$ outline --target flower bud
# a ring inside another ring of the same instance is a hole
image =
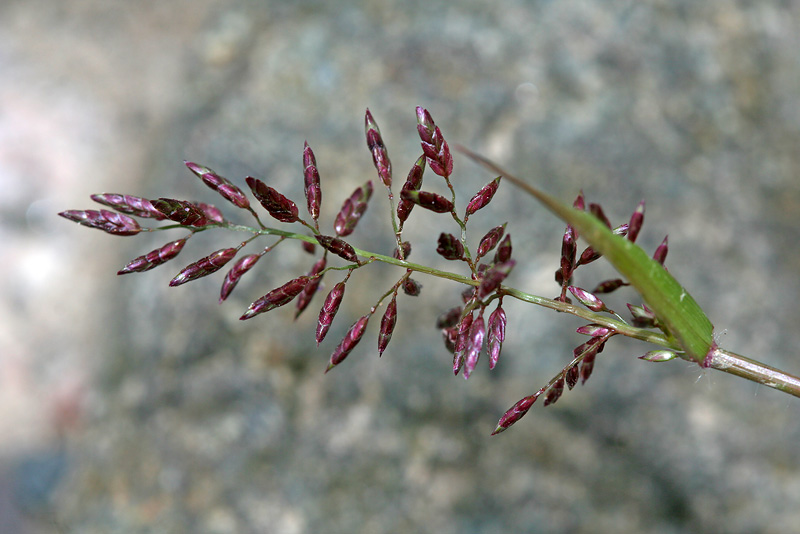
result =
[[[463,258],[464,252],[464,247],[457,237],[448,233],[441,233],[438,240],[437,253],[447,260],[459,260]]]
[[[334,226],[337,236],[342,237],[346,236],[352,233],[361,217],[365,212],[367,208],[369,200],[373,192],[373,186],[372,181],[367,181],[365,185],[357,188],[343,204],[335,219]]]
[[[138,234],[142,229],[136,220],[126,215],[106,210],[67,210],[58,214],[67,219],[87,227],[98,229],[113,235],[126,236]]]
[[[627,239],[634,243],[641,229],[643,223],[645,210],[645,202],[643,199],[638,205],[631,217],[628,230]]]
[[[592,293],[597,294],[607,294],[612,292],[621,287],[630,285],[622,279],[610,279],[612,280],[607,280],[600,283],[592,290]]]
[[[238,207],[245,209],[250,207],[249,201],[244,193],[227,179],[219,175],[211,169],[192,162],[184,161],[185,165],[210,188],[218,192],[224,198]]]
[[[542,392],[540,391],[518,401],[508,410],[504,414],[500,419],[496,428],[492,433],[493,436],[504,431],[521,419],[529,410]]]
[[[365,331],[369,319],[371,315],[367,314],[358,319],[350,328],[343,339],[331,355],[329,364],[325,372],[326,373],[345,359],[360,341]]]
[[[432,171],[438,175],[445,177],[452,175],[453,165],[453,161],[448,144],[444,139],[441,132],[434,122],[429,112],[425,109],[417,106],[416,111],[418,123],[418,131],[421,141],[421,145],[423,152],[427,158]]]
[[[341,304],[345,291],[345,280],[336,284],[329,293],[326,298],[320,311],[317,325],[315,338],[318,345],[324,339]]]
[[[580,375],[579,366],[576,364],[571,367],[565,372],[564,377],[569,390],[572,390],[577,383]]]
[[[410,296],[419,296],[421,292],[422,285],[416,281],[410,278],[408,278],[403,282],[402,287],[404,293]]]
[[[562,246],[560,264],[561,277],[562,283],[568,282],[571,278],[576,265],[576,256],[577,246],[576,242],[577,238],[577,234],[572,226],[568,225],[565,230],[562,240]]]
[[[304,288],[310,281],[309,276],[301,276],[290,281],[279,287],[274,289],[251,304],[248,309],[240,318],[240,320],[247,320],[259,314],[267,312],[291,302]]]
[[[561,396],[563,392],[565,380],[561,377],[548,389],[545,398],[544,403],[544,407],[555,403]]]
[[[512,254],[512,246],[511,241],[510,234],[506,234],[505,236],[498,246],[495,254],[494,263],[498,263],[497,264],[506,262],[510,259]]]
[[[573,286],[569,286],[568,289],[583,305],[592,311],[599,312],[608,311],[608,309],[602,300],[585,290],[581,288]]]
[[[166,198],[160,198],[151,202],[155,208],[169,219],[185,226],[201,227],[207,225],[209,220],[201,208],[190,202],[181,200]]]
[[[504,279],[509,275],[516,263],[516,260],[511,259],[504,263],[497,264],[490,268],[482,277],[481,283],[478,289],[478,298],[482,299],[489,295],[499,288]]]
[[[667,255],[668,251],[668,235],[657,248],[654,253],[653,258],[654,260],[663,265]]]
[[[378,339],[379,358],[382,355],[391,339],[393,331],[395,327],[397,318],[397,310],[396,295],[394,295],[389,303],[381,321],[380,329]]]
[[[292,223],[299,220],[298,211],[296,204],[273,188],[267,185],[262,181],[249,176],[245,180],[256,198],[272,217],[281,222]]]
[[[606,216],[600,204],[594,203],[590,203],[589,208],[590,213],[606,225],[607,228],[611,229],[611,224],[609,220]]]
[[[442,329],[453,327],[457,325],[460,321],[462,313],[462,307],[458,306],[459,307],[454,307],[441,314],[437,319],[436,326],[437,328]]]
[[[374,165],[381,180],[387,188],[391,188],[392,180],[392,174],[391,163],[378,126],[368,108],[365,117],[365,129],[368,148],[372,153]]]
[[[403,241],[400,245],[400,249],[395,248],[392,255],[396,259],[407,260],[410,255],[412,249],[410,241]]]
[[[200,209],[208,221],[206,224],[212,223],[212,222],[221,224],[225,221],[222,213],[215,205],[199,202],[192,202],[196,207]]]
[[[590,324],[579,327],[576,330],[577,333],[587,335],[591,337],[599,337],[607,335],[611,330],[607,327],[595,324]]]
[[[239,259],[227,273],[221,287],[220,296],[220,302],[226,300],[237,284],[242,275],[249,271],[257,262],[261,258],[263,254],[256,253],[245,256]]]
[[[239,250],[235,248],[221,249],[191,264],[185,268],[169,282],[170,287],[175,287],[211,274],[219,270],[233,258]]]
[[[180,253],[188,238],[185,238],[169,243],[144,255],[137,257],[120,270],[117,274],[122,275],[137,272],[144,272],[154,268],[174,258]]]
[[[468,204],[466,208],[465,220],[470,216],[487,205],[491,201],[499,186],[501,177],[499,176],[485,186],[474,195]]]
[[[495,248],[501,238],[503,237],[505,229],[507,223],[505,223],[492,229],[484,235],[479,244],[477,252],[476,260],[482,257]]]
[[[427,191],[406,190],[404,188],[401,192],[401,199],[409,201],[421,207],[437,213],[444,213],[451,212],[454,207],[453,202],[441,195]]]
[[[350,262],[358,263],[357,255],[353,247],[343,240],[337,237],[320,235],[316,235],[315,237],[321,246],[330,252],[337,255]]]
[[[159,221],[167,218],[153,206],[150,200],[129,195],[103,193],[101,194],[94,194],[89,197],[94,201],[110,207],[120,212],[145,218],[154,218]]]
[[[410,200],[402,199],[402,191],[417,191],[421,188],[426,159],[424,155],[418,158],[408,175],[407,179],[401,190],[401,198],[398,204],[397,211],[398,218],[401,223],[405,222],[410,214],[415,204]]]
[[[482,315],[479,315],[472,323],[470,327],[465,352],[464,377],[467,380],[475,368],[479,359],[480,354],[482,350],[486,333],[485,323]]]
[[[322,276],[320,274],[324,269],[326,265],[326,259],[323,255],[313,266],[307,276],[309,277],[310,281],[302,290],[297,299],[297,310],[295,315],[295,319],[305,310],[310,303],[322,280]]]
[[[309,213],[315,221],[319,218],[321,203],[322,199],[320,183],[320,177],[316,166],[316,162],[314,154],[307,142],[304,145],[303,161],[304,173],[304,191],[307,201],[307,205]]]
[[[583,191],[581,190],[573,203],[573,207],[576,209],[583,211],[585,210],[585,199]]]
[[[650,351],[639,357],[639,359],[652,362],[664,362],[669,361],[678,357],[677,353],[669,350],[661,349],[663,350],[654,350]]]
[[[650,309],[645,306],[640,307],[630,304],[626,304],[632,316],[634,326],[642,328],[654,328],[657,324],[657,319],[654,313]]]
[[[487,342],[490,361],[490,369],[493,369],[497,363],[506,333],[506,327],[507,321],[506,314],[499,303],[497,307],[490,316],[488,322],[488,337]]]
[[[458,325],[458,330],[456,338],[454,356],[454,374],[457,375],[464,363],[464,355],[467,348],[469,337],[470,328],[473,321],[473,313],[469,313],[462,317]]]

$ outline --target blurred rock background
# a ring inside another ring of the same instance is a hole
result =
[[[538,407],[508,433],[488,437],[502,411],[557,373],[580,340],[574,319],[508,301],[509,334],[499,366],[491,373],[482,366],[468,382],[453,378],[434,321],[439,312],[458,301],[458,287],[421,276],[422,296],[402,299],[395,338],[380,361],[373,348],[376,323],[346,363],[323,377],[330,349],[399,272],[378,266],[355,273],[329,339],[317,350],[313,339],[316,305],[293,324],[287,309],[242,324],[236,319],[251,300],[309,268],[313,260],[290,245],[266,257],[222,307],[215,304],[222,275],[171,290],[166,283],[184,265],[240,237],[198,234],[175,262],[149,273],[118,278],[113,274],[129,260],[167,242],[165,235],[116,238],[56,218],[61,209],[92,207],[88,194],[110,192],[206,200],[234,212],[183,167],[182,160],[200,161],[241,184],[248,173],[261,178],[296,200],[302,199],[301,154],[304,139],[315,149],[323,182],[324,214],[330,220],[347,194],[374,173],[363,137],[363,112],[368,106],[380,124],[399,182],[419,154],[413,106],[427,106],[450,143],[470,145],[567,200],[582,190],[619,224],[643,197],[649,204],[641,244],[650,250],[670,234],[669,267],[708,312],[725,347],[798,373],[800,251],[800,5],[784,1],[521,1],[252,1],[138,2],[7,0],[0,5],[0,235],[0,532],[251,533],[738,532],[787,532],[800,525],[800,406],[796,399],[682,362],[654,366],[634,359],[648,347],[615,339],[601,356],[592,379],[546,410]],[[563,224],[505,185],[488,209],[474,217],[474,236],[507,219],[519,264],[509,282],[533,293],[552,295]],[[352,241],[368,249],[389,249],[385,199],[378,193]],[[408,225],[416,260],[440,263],[433,251],[441,219],[417,211]],[[492,177],[457,155],[456,178],[463,201]],[[577,282],[588,287],[611,272],[600,266],[579,274]]]

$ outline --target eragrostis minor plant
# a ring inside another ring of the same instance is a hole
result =
[[[380,130],[369,109],[365,117],[366,140],[380,183],[385,188],[395,245],[389,256],[356,248],[349,240],[375,192],[370,179],[345,198],[330,230],[323,231],[319,221],[323,195],[315,154],[307,142],[302,151],[302,167],[307,216],[291,200],[260,179],[247,177],[245,181],[253,198],[273,218],[292,229],[267,226],[243,190],[208,167],[185,161],[187,168],[233,206],[247,213],[256,225],[236,224],[213,205],[170,198],[149,199],[128,195],[106,193],[91,195],[92,200],[110,209],[61,211],[60,216],[119,237],[173,229],[185,230],[186,235],[132,260],[119,271],[119,275],[148,271],[176,258],[192,236],[204,231],[220,229],[244,233],[248,237],[239,244],[213,252],[184,267],[168,284],[175,287],[217,272],[240,256],[228,269],[221,286],[220,301],[226,300],[238,283],[267,253],[294,240],[317,258],[307,273],[292,279],[252,302],[239,319],[246,320],[295,301],[295,317],[309,308],[324,276],[342,274],[321,303],[315,334],[317,345],[324,340],[343,300],[351,273],[376,262],[396,266],[401,273],[362,317],[356,320],[332,352],[325,373],[342,363],[363,338],[372,317],[382,309],[377,338],[378,355],[382,355],[391,340],[398,316],[398,295],[419,296],[422,287],[412,276],[423,274],[451,280],[466,286],[459,304],[443,312],[437,321],[446,349],[453,354],[453,373],[469,379],[485,352],[490,370],[497,366],[508,324],[503,299],[511,298],[583,318],[588,322],[576,330],[589,339],[576,347],[568,364],[538,390],[516,402],[500,419],[492,434],[501,433],[523,417],[541,395],[545,406],[555,403],[565,391],[590,378],[597,358],[610,338],[620,335],[642,340],[656,346],[639,358],[655,363],[679,358],[751,380],[800,397],[800,379],[740,355],[721,349],[715,341],[712,324],[689,294],[663,266],[669,248],[666,236],[650,257],[635,242],[644,221],[645,202],[638,204],[627,222],[613,227],[599,204],[588,202],[580,192],[570,207],[461,146],[458,150],[498,175],[473,195],[464,209],[457,209],[451,149],[427,109],[415,108],[422,153],[412,165],[396,199],[393,190],[393,169]],[[561,293],[554,299],[533,295],[502,284],[516,264],[506,222],[494,227],[474,243],[468,231],[470,217],[490,203],[504,179],[531,195],[567,223],[561,242],[560,264],[554,274]],[[416,207],[444,215],[441,223],[455,229],[455,234],[442,230],[437,241],[437,254],[465,268],[467,275],[410,262],[411,243],[403,239],[403,228]],[[602,281],[589,291],[571,284],[576,270],[603,257],[612,263],[621,277]],[[627,304],[628,320],[605,304],[604,296],[624,286],[633,286],[644,301],[641,305]],[[250,242],[270,237],[274,238],[258,252],[239,255]],[[435,175],[441,194],[422,187],[426,170]],[[169,222],[162,226],[142,227],[136,218]]]

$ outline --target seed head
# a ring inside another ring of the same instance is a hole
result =
[[[642,328],[654,328],[657,324],[657,319],[655,314],[650,309],[645,306],[637,306],[630,304],[626,304],[632,316],[634,326]]]
[[[639,359],[652,362],[664,362],[669,361],[678,357],[677,353],[669,350],[661,349],[663,350],[654,350],[650,351],[639,357]]]
[[[564,284],[569,281],[576,266],[577,234],[574,228],[569,224],[565,230],[562,240],[562,244],[560,264],[561,276]]]
[[[437,319],[436,328],[443,329],[453,327],[457,325],[460,321],[462,313],[462,307],[458,306],[450,309],[440,315]]]
[[[458,329],[456,337],[454,355],[454,374],[457,375],[464,363],[465,352],[468,346],[470,329],[473,321],[473,313],[469,313],[462,317],[458,325]]]
[[[260,180],[248,176],[245,180],[256,198],[272,217],[281,222],[292,223],[299,220],[298,209],[295,203],[277,191]]]
[[[492,229],[484,235],[480,242],[478,247],[476,260],[484,256],[489,252],[494,249],[504,234],[505,228],[507,223],[505,223]]]
[[[482,299],[489,295],[499,288],[504,279],[509,275],[516,263],[516,260],[511,259],[506,262],[492,266],[490,269],[483,274],[481,283],[478,289],[478,298]]]
[[[250,207],[249,201],[244,193],[227,179],[219,175],[211,169],[192,162],[184,161],[185,165],[210,188],[218,192],[224,198],[240,208],[246,209]]]
[[[512,246],[511,241],[510,234],[506,234],[506,235],[503,239],[498,246],[495,254],[494,263],[502,263],[506,262],[511,259],[512,251]]]
[[[226,300],[237,284],[242,275],[250,270],[263,255],[257,253],[245,256],[239,259],[227,273],[221,287],[220,296],[220,302]]]
[[[392,180],[392,174],[391,163],[378,126],[368,108],[365,117],[365,129],[367,145],[372,154],[374,165],[381,180],[387,188],[391,188]]]
[[[331,355],[329,364],[325,372],[329,371],[344,360],[360,341],[364,333],[371,314],[367,314],[358,319],[350,328],[343,339]]]
[[[137,221],[130,216],[106,210],[67,210],[58,214],[67,219],[87,227],[98,229],[113,235],[126,236],[138,234],[142,230]]]
[[[592,290],[592,293],[597,294],[607,294],[612,292],[621,287],[629,285],[630,284],[621,279],[610,279],[612,280],[607,280],[600,283]]]
[[[590,213],[591,213],[602,222],[611,230],[611,224],[609,220],[606,216],[600,204],[594,203],[590,203],[589,208]]]
[[[341,281],[334,286],[327,296],[320,311],[317,325],[315,338],[318,345],[324,339],[339,308],[345,292],[345,281]]]
[[[236,254],[239,249],[233,248],[221,249],[191,264],[185,268],[168,283],[172,288],[208,275],[217,271],[230,261]]]
[[[419,296],[421,292],[422,285],[416,281],[410,278],[408,278],[403,282],[402,287],[404,293],[410,296]]]
[[[448,177],[452,174],[453,166],[453,161],[448,144],[444,139],[441,132],[434,122],[429,112],[425,109],[417,106],[416,110],[418,125],[418,130],[421,141],[421,145],[423,152],[427,158],[431,169],[436,174],[444,177]]]
[[[654,253],[653,258],[654,260],[663,265],[667,255],[668,251],[668,236],[666,236],[662,242],[657,248]]]
[[[199,202],[192,202],[196,207],[202,211],[202,212],[208,220],[208,223],[214,222],[215,223],[224,223],[224,216],[221,211],[215,205]]]
[[[452,212],[454,205],[452,201],[438,194],[426,191],[407,190],[403,189],[401,192],[401,199],[409,201],[421,207],[437,213],[443,213]]]
[[[337,236],[342,237],[346,236],[352,233],[360,219],[367,209],[369,201],[373,192],[373,185],[371,180],[365,183],[364,186],[359,187],[353,192],[349,198],[345,200],[340,210],[335,219],[334,226]]]
[[[565,381],[563,377],[555,382],[548,390],[546,394],[544,402],[544,406],[550,405],[556,402],[561,396],[563,392],[564,388]]]
[[[542,392],[541,390],[532,395],[525,397],[517,402],[508,410],[504,414],[500,419],[496,428],[491,434],[494,435],[501,433],[507,429],[523,417],[529,410]]]
[[[579,379],[580,374],[579,365],[577,364],[572,366],[564,373],[564,377],[569,390],[572,390],[577,383]]]
[[[350,262],[358,263],[357,255],[353,247],[343,240],[337,237],[321,235],[316,235],[315,237],[321,246],[330,252],[337,255]]]
[[[576,331],[578,333],[590,336],[591,337],[599,337],[607,335],[611,330],[607,327],[595,324],[590,324],[579,327]]]
[[[137,272],[144,272],[154,268],[174,258],[180,253],[188,238],[185,238],[169,243],[144,255],[137,257],[120,270],[117,274],[122,275]]]
[[[643,223],[645,210],[645,202],[643,199],[638,205],[631,217],[628,230],[627,239],[634,243],[641,229]]]
[[[470,327],[465,354],[464,377],[467,380],[475,368],[479,359],[483,346],[486,335],[486,331],[485,322],[482,315],[479,315],[472,323]]]
[[[488,336],[487,341],[490,364],[490,370],[496,366],[506,334],[506,326],[507,322],[506,313],[499,303],[497,307],[490,316],[488,322]]]
[[[464,258],[464,247],[457,237],[448,233],[441,233],[438,240],[437,252],[444,258],[450,260],[459,260]]]
[[[240,318],[240,320],[247,320],[259,314],[270,311],[291,302],[304,288],[310,281],[309,276],[301,276],[290,281],[268,293],[252,303],[244,314]]]
[[[167,218],[153,206],[150,200],[129,195],[103,193],[101,194],[94,194],[89,197],[94,201],[110,207],[120,212],[144,218],[153,218],[157,220],[162,220]]]
[[[201,208],[190,202],[181,200],[166,198],[161,198],[151,201],[155,208],[169,219],[185,226],[201,227],[209,224],[209,219]]]
[[[322,199],[320,183],[320,177],[316,166],[316,162],[314,154],[307,142],[304,145],[303,161],[304,171],[304,191],[307,201],[307,205],[309,213],[315,221],[319,218],[321,203]]]
[[[393,258],[398,259],[407,260],[410,255],[412,249],[410,241],[404,241],[400,244],[400,248],[395,248],[393,252]]]
[[[465,220],[470,216],[487,205],[491,201],[499,186],[501,177],[498,176],[475,194],[468,204],[466,209]]]
[[[415,204],[412,200],[402,199],[403,191],[418,191],[422,184],[424,170],[426,159],[424,155],[418,158],[408,175],[407,179],[401,190],[401,198],[398,204],[397,213],[399,221],[403,223],[407,220]]]
[[[320,274],[326,266],[326,259],[323,255],[312,267],[312,268],[308,274],[310,281],[305,286],[297,298],[297,310],[295,315],[295,319],[308,307],[322,280],[322,276]]]
[[[574,208],[582,211],[585,210],[585,199],[583,191],[581,190],[575,200],[573,204]]]
[[[597,312],[608,311],[608,309],[602,300],[593,294],[581,288],[574,286],[569,286],[568,289],[578,301],[590,310]]]
[[[397,310],[396,295],[393,295],[382,318],[380,328],[378,339],[378,343],[379,357],[384,352],[392,336],[393,331],[395,327],[397,318]]]

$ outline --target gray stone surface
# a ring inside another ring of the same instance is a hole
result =
[[[413,106],[427,106],[450,142],[474,147],[567,200],[581,189],[619,223],[643,197],[649,202],[641,243],[650,250],[670,234],[669,266],[713,319],[725,347],[797,373],[800,215],[800,14],[796,2],[469,1],[465,2],[275,1],[120,2],[31,0],[0,5],[0,289],[1,440],[0,489],[23,509],[2,515],[0,530],[27,532],[135,533],[654,532],[788,532],[800,525],[800,403],[787,396],[682,362],[654,366],[635,360],[647,347],[615,339],[601,356],[592,379],[546,410],[538,406],[512,430],[495,438],[487,437],[503,410],[557,373],[580,340],[574,320],[518,303],[508,303],[509,334],[499,366],[491,373],[482,366],[468,382],[453,378],[433,320],[458,299],[457,287],[422,276],[423,294],[400,300],[400,318],[391,346],[380,360],[372,347],[377,325],[343,365],[323,377],[329,349],[400,273],[379,265],[356,273],[334,328],[320,349],[312,342],[316,309],[294,322],[285,309],[241,324],[237,318],[250,301],[310,267],[311,258],[288,247],[269,255],[222,307],[215,304],[220,276],[171,290],[165,285],[181,266],[241,237],[198,234],[174,264],[145,274],[115,278],[119,266],[167,241],[162,235],[121,239],[86,230],[53,217],[58,210],[90,207],[89,194],[103,191],[222,202],[181,166],[184,158],[206,164],[239,183],[251,173],[296,199],[302,198],[301,153],[304,139],[314,147],[322,176],[327,221],[354,187],[375,174],[363,141],[363,109],[370,107],[382,129],[399,181],[419,154]],[[490,207],[474,217],[475,235],[507,219],[519,264],[509,282],[533,293],[552,295],[563,224],[505,184]],[[353,239],[360,247],[384,250],[391,244],[384,199],[377,195]],[[408,229],[416,260],[432,262],[440,218],[415,212]],[[457,156],[457,186],[464,201],[491,177]],[[590,285],[611,272],[601,266],[578,275],[580,285]]]

